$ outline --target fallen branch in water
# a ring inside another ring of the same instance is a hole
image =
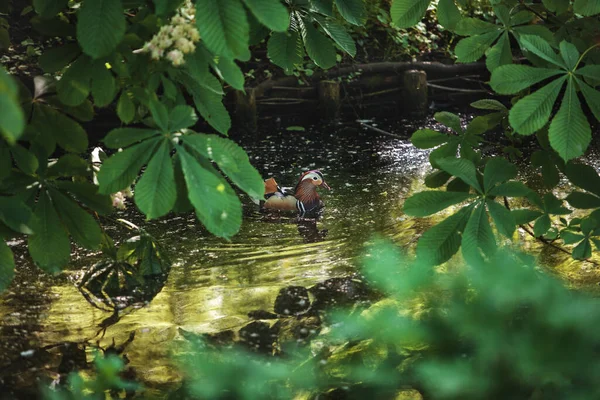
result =
[[[391,133],[376,127],[367,124],[359,120],[357,120],[358,123],[364,127],[379,133],[382,134],[396,138],[404,140],[408,139],[407,138]]]

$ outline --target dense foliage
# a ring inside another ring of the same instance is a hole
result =
[[[434,116],[448,131],[418,130],[411,138],[416,147],[432,150],[430,160],[434,171],[424,181],[432,190],[415,194],[404,203],[407,215],[425,217],[460,204],[456,212],[426,232],[417,243],[417,266],[406,268],[394,249],[384,246],[375,250],[366,270],[390,297],[360,313],[344,316],[321,341],[322,348],[289,350],[289,357],[277,363],[219,352],[206,354],[200,343],[182,362],[189,374],[184,389],[194,396],[215,397],[225,389],[240,397],[290,397],[290,393],[341,390],[387,394],[414,387],[426,398],[596,398],[597,301],[570,292],[533,269],[528,259],[499,251],[498,235],[512,240],[519,224],[542,240],[559,240],[573,246],[573,257],[586,260],[600,244],[600,177],[594,168],[576,160],[590,147],[592,128],[600,118],[600,2],[592,0],[490,0],[483,12],[473,12],[478,6],[467,0],[392,0],[389,13],[393,32],[418,24],[431,6],[443,28],[460,37],[454,50],[458,63],[484,59],[491,74],[490,86],[497,94],[513,96],[511,101],[481,100],[472,106],[490,112],[464,125],[459,116],[445,111]],[[244,90],[245,80],[240,64],[252,58],[251,46],[263,43],[270,61],[289,75],[308,58],[321,69],[336,65],[338,52],[354,56],[357,50],[348,25],[361,26],[366,12],[363,0],[180,0],[33,0],[32,27],[57,45],[46,49],[38,61],[46,76],[35,78],[33,92],[0,67],[0,257],[0,291],[8,287],[14,275],[14,258],[6,241],[26,234],[31,259],[46,272],[60,271],[70,260],[72,241],[85,248],[111,251],[112,264],[99,272],[124,270],[127,274],[154,275],[168,264],[144,262],[144,257],[160,258],[157,244],[145,237],[115,249],[98,223],[135,183],[134,204],[150,219],[193,210],[209,232],[227,239],[236,234],[242,222],[241,202],[230,182],[253,199],[262,198],[262,180],[242,149],[226,137],[232,123],[222,100],[227,89]],[[123,125],[107,133],[102,144],[113,152],[99,166],[86,156],[90,140],[81,123],[93,121],[96,108],[113,108]],[[86,384],[73,375],[70,396],[81,398],[89,393],[134,388],[118,378],[119,361],[98,359],[99,378]],[[530,188],[519,180],[515,159],[526,157],[541,171],[545,189]],[[459,273],[441,277],[430,267],[447,261],[460,249],[468,266]],[[579,189],[560,199],[552,192],[563,176]],[[517,145],[523,138],[536,135],[538,150],[525,157]],[[509,158],[486,156],[481,147],[489,142],[500,145]],[[220,135],[193,132],[200,116]],[[11,21],[0,19],[0,45],[6,46]],[[576,218],[565,218],[578,208]]]
[[[573,161],[585,153],[592,139],[591,125],[600,119],[600,92],[595,88],[600,82],[600,52],[598,16],[600,9],[598,2],[576,1],[545,1],[541,4],[531,4],[521,1],[492,1],[493,17],[488,21],[477,18],[463,17],[454,2],[441,0],[438,6],[438,16],[441,23],[460,36],[468,36],[457,43],[455,51],[458,62],[476,61],[484,55],[491,74],[490,86],[497,94],[514,95],[510,109],[496,100],[483,100],[472,104],[476,108],[493,111],[487,115],[473,119],[464,130],[458,116],[447,112],[436,113],[435,118],[455,133],[451,134],[429,130],[418,130],[412,137],[413,144],[420,148],[436,148],[431,152],[430,161],[435,170],[425,181],[427,187],[445,189],[418,193],[406,201],[405,210],[409,215],[424,217],[467,200],[471,202],[425,233],[418,244],[416,253],[436,264],[448,261],[462,246],[462,254],[469,263],[493,256],[498,247],[489,220],[493,220],[498,234],[512,239],[517,225],[527,225],[533,221],[532,236],[551,240],[560,239],[566,244],[577,244],[572,251],[573,257],[579,259],[590,258],[593,244],[600,244],[596,237],[600,232],[600,220],[598,212],[582,213],[569,221],[562,217],[573,212],[562,204],[565,199],[574,209],[599,209],[597,184],[600,178],[593,167]],[[535,135],[541,149],[530,155],[530,162],[541,170],[545,187],[542,194],[513,179],[517,177],[517,167],[506,159],[482,156],[481,144],[486,141],[484,133],[498,127],[504,131],[510,143],[502,149],[514,158],[522,153],[512,145],[516,138]],[[392,14],[400,27],[415,24],[425,11],[430,1],[416,2],[397,0],[392,7]],[[561,172],[575,185],[587,192],[574,191],[564,199],[558,199],[550,190],[559,184]],[[527,198],[527,207],[511,210],[508,200],[512,197]],[[514,53],[520,53],[524,58],[520,63],[515,63]]]

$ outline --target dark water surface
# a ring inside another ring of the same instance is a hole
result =
[[[248,321],[247,312],[258,309],[271,310],[279,289],[288,285],[308,286],[331,277],[344,276],[357,271],[364,242],[377,233],[387,236],[409,250],[422,232],[448,214],[429,219],[413,219],[403,215],[401,205],[410,192],[423,189],[421,177],[428,173],[427,153],[414,148],[408,141],[361,128],[358,123],[343,125],[309,127],[306,132],[288,131],[283,127],[254,136],[241,136],[236,139],[248,152],[253,163],[265,177],[274,176],[282,186],[293,186],[304,169],[321,169],[333,190],[321,192],[326,208],[322,219],[316,223],[299,224],[292,217],[266,219],[248,199],[243,197],[245,217],[241,231],[229,242],[208,235],[192,214],[181,216],[171,215],[158,221],[145,222],[129,201],[129,209],[116,215],[142,226],[160,241],[174,262],[165,287],[147,303],[124,309],[117,318],[111,312],[94,307],[82,295],[74,284],[81,272],[99,260],[99,255],[76,251],[72,265],[62,276],[52,277],[42,274],[33,266],[20,244],[16,243],[18,274],[15,284],[0,297],[0,377],[4,383],[0,387],[35,387],[35,376],[55,377],[60,358],[51,346],[66,342],[98,342],[101,347],[123,344],[135,331],[135,338],[127,345],[125,353],[140,380],[151,388],[179,380],[179,374],[172,364],[169,353],[173,343],[182,340],[177,328],[199,333],[212,332],[239,327]],[[541,259],[561,275],[574,281],[588,282],[600,280],[595,268],[568,260],[568,256],[549,248],[542,251]],[[429,121],[383,123],[384,129],[406,138],[416,129],[434,124]],[[124,227],[108,223],[108,232],[119,239],[129,234]],[[540,247],[518,232],[517,245]]]

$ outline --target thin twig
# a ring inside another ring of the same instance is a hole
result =
[[[363,122],[359,120],[357,120],[358,123],[364,127],[382,134],[393,137],[399,139],[406,140],[406,138],[392,133],[388,132],[376,127],[366,124]]]
[[[375,92],[372,92],[358,96],[361,98],[365,98],[372,97],[380,95],[393,93],[398,92],[403,90],[403,88],[395,88],[391,89],[387,89]]]
[[[442,90],[451,91],[462,93],[482,93],[491,94],[490,91],[481,89],[466,89],[454,88],[446,86],[438,85],[427,82],[427,86],[438,89]]]

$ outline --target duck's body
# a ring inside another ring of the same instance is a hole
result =
[[[330,189],[324,180],[323,175],[319,170],[314,170],[303,173],[293,192],[280,188],[274,178],[265,180],[265,196],[266,200],[262,206],[265,209],[288,211],[297,211],[303,214],[318,210],[324,206],[317,192],[317,187],[324,187]]]

